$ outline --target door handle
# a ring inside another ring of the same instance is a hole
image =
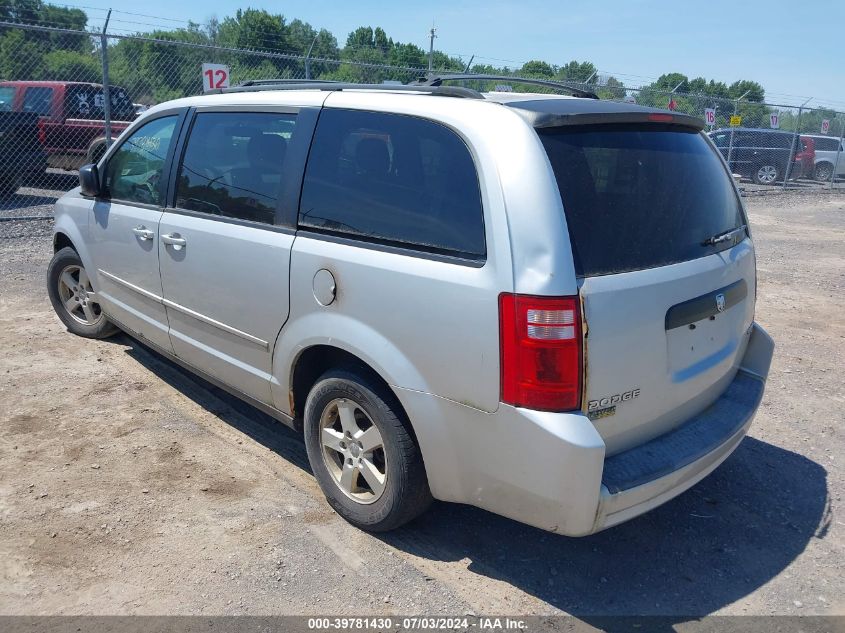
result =
[[[161,241],[165,244],[174,246],[178,251],[178,249],[186,246],[186,239],[181,237],[177,232],[172,234],[167,234],[161,235]]]
[[[132,229],[132,231],[139,239],[144,240],[152,240],[156,234],[152,230],[146,229],[145,225],[140,225]]]

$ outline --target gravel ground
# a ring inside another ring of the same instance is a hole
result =
[[[262,414],[190,376],[124,336],[100,343],[72,337],[61,327],[46,298],[43,278],[50,254],[50,221],[0,222],[0,350],[0,614],[544,614],[571,613],[589,623],[594,615],[661,614],[679,617],[708,614],[845,614],[845,524],[840,510],[844,485],[842,361],[845,351],[845,199],[841,194],[793,194],[748,199],[759,262],[758,318],[778,344],[764,402],[746,441],[714,474],[674,501],[629,523],[581,540],[553,535],[469,507],[438,503],[421,519],[391,535],[373,536],[350,527],[329,509],[311,475],[301,439]]]

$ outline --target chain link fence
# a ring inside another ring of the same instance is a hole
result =
[[[0,220],[48,217],[57,197],[77,184],[76,169],[101,157],[111,137],[116,138],[143,110],[162,101],[203,93],[203,81],[215,81],[215,75],[202,75],[203,63],[221,64],[228,68],[230,85],[257,79],[321,79],[360,83],[407,83],[425,76],[428,69],[313,57],[279,52],[241,50],[195,42],[162,40],[141,36],[117,36],[55,27],[0,23]],[[598,77],[588,83],[566,82],[571,86],[595,93],[601,98],[674,110],[705,119],[710,134],[747,193],[791,189],[845,188],[845,158],[842,144],[845,114],[831,110],[791,106],[632,87]],[[464,80],[463,85],[483,91],[556,92],[553,88],[524,84],[515,75],[507,80]]]

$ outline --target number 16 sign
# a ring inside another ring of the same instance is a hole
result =
[[[229,68],[227,65],[207,63],[202,63],[203,92],[208,92],[216,89],[229,88]]]

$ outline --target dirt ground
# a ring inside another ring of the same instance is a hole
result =
[[[792,194],[755,197],[747,201],[760,264],[757,317],[776,340],[777,350],[764,401],[748,437],[724,466],[684,495],[645,516],[592,537],[575,539],[551,535],[470,507],[437,503],[426,516],[395,533],[376,537],[351,528],[329,509],[310,473],[301,439],[260,413],[188,375],[125,336],[97,343],[68,335],[45,298],[44,273],[50,255],[50,222],[0,222],[0,614],[542,614],[569,613],[584,618],[614,614],[845,614],[845,519],[841,511],[845,476],[843,371],[845,355],[845,194]]]

